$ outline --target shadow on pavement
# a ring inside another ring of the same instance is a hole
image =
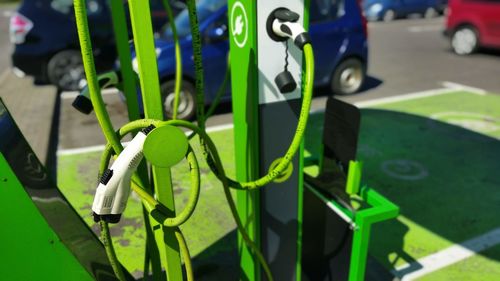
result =
[[[374,225],[369,252],[388,268],[394,268],[399,259],[409,263],[447,247],[455,243],[460,243],[499,227],[498,216],[498,207],[500,203],[500,180],[498,173],[500,166],[497,155],[500,155],[500,140],[456,126],[425,117],[387,110],[363,109],[362,114],[360,141],[357,158],[363,162],[363,182],[381,193],[401,208],[401,216],[397,219]],[[311,126],[306,136],[306,150],[314,155],[319,152],[319,139],[312,137],[322,130],[323,115],[317,115],[310,118]],[[500,250],[479,252],[479,254],[493,260],[500,261]],[[422,268],[417,262],[406,273]]]
[[[360,91],[360,93],[376,88],[383,84],[383,81],[373,76],[367,75],[363,86]]]

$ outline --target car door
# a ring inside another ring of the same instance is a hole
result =
[[[425,11],[426,7],[427,0],[401,0],[401,12],[397,14],[403,16],[415,13],[421,13]]]
[[[203,28],[202,35],[203,44],[202,53],[205,78],[204,80],[206,91],[208,101],[212,101],[219,87],[223,82],[227,66],[227,55],[229,50],[227,14],[225,7],[223,11],[219,11],[215,17],[207,20],[207,26]],[[225,96],[228,97],[231,88],[228,84]]]
[[[482,0],[477,2],[478,8],[478,12],[480,13],[480,17],[484,22],[485,31],[484,38],[487,44],[492,45],[500,46],[500,0]]]
[[[345,51],[345,41],[349,26],[349,18],[346,14],[345,7],[345,0],[311,0],[310,5],[310,26],[309,31],[314,48],[315,56],[315,84],[326,84],[329,80],[334,67],[338,63],[339,59]]]

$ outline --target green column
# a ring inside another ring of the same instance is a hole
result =
[[[238,181],[247,182],[258,178],[258,112],[257,67],[256,28],[256,1],[246,0],[239,1],[228,0],[228,19],[230,34],[230,51],[233,113],[236,169],[236,177]],[[239,216],[249,235],[254,241],[258,241],[258,206],[259,190],[250,192],[244,191],[237,191],[237,204]],[[238,239],[238,247],[241,259],[241,279],[254,280],[259,280],[258,264],[239,234]],[[241,26],[241,32],[237,34],[230,31],[238,29],[233,25],[237,22],[246,26]]]
[[[162,120],[164,118],[160,92],[158,72],[150,12],[149,1],[139,0],[129,0],[131,18],[134,37],[134,44],[136,52],[145,117]],[[181,261],[179,253],[179,245],[176,239],[173,229],[153,224],[158,245],[164,244],[165,248],[166,265],[165,266],[168,280],[182,280],[182,272]],[[171,216],[175,216],[175,205],[170,174],[170,170],[153,166],[153,181],[157,198],[169,211]]]

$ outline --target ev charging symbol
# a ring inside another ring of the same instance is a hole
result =
[[[237,46],[241,48],[245,46],[248,36],[248,20],[247,15],[245,9],[243,5],[240,1],[236,1],[233,5],[231,11],[231,34],[234,41]]]

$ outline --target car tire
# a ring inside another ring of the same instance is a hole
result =
[[[195,116],[196,110],[196,101],[195,88],[191,82],[183,80],[181,89],[179,103],[177,119],[190,120]],[[173,110],[175,95],[175,80],[171,80],[161,84],[160,88],[164,113],[167,118],[170,119],[173,117]]]
[[[53,56],[49,61],[47,65],[47,74],[50,82],[60,90],[65,91],[78,91],[85,80],[85,74],[81,54],[78,50],[63,50]]]
[[[365,80],[366,74],[366,67],[364,63],[360,60],[356,58],[348,58],[340,63],[335,69],[332,75],[331,84],[331,89],[333,94],[344,95],[348,95],[353,94],[360,90]]]
[[[435,8],[431,7],[428,7],[425,12],[423,16],[427,19],[431,19],[437,17],[439,13],[438,12]]]
[[[389,9],[385,11],[382,17],[382,20],[385,22],[390,22],[396,19],[396,14],[394,10],[390,9]]]
[[[471,26],[461,26],[454,31],[450,39],[450,43],[453,50],[456,54],[461,55],[469,55],[475,52],[479,45],[479,37],[477,32],[475,28]]]

